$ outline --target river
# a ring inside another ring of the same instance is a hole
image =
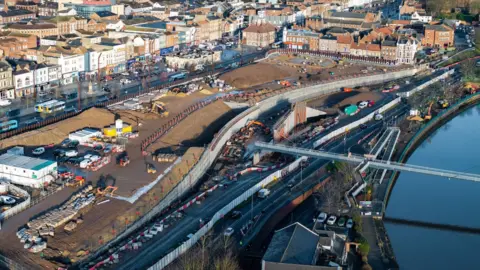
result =
[[[386,213],[388,217],[403,218],[407,219],[480,228],[480,216],[477,211],[480,207],[480,183],[461,180],[450,180],[446,178],[410,173],[401,173],[392,192]],[[480,235],[422,228],[395,224],[385,223],[396,256],[401,269],[413,270],[436,269],[478,269],[477,249],[480,243]],[[480,106],[475,106],[461,113],[436,131],[418,147],[408,160],[409,164],[420,165],[472,173],[480,174]]]

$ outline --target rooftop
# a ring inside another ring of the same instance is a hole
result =
[[[34,14],[34,13],[28,10],[22,9],[10,9],[7,11],[0,11],[0,17],[11,17],[15,16],[24,15]]]
[[[276,27],[269,23],[265,23],[263,24],[251,24],[250,26],[243,30],[243,32],[259,33],[263,33],[272,32],[276,31]]]
[[[291,264],[312,265],[316,253],[318,241],[320,236],[297,222],[275,232],[273,237],[263,258],[264,261]]]
[[[454,31],[451,28],[443,24],[438,24],[440,25],[427,25],[425,26],[425,30],[431,30],[445,32],[450,31]]]
[[[331,17],[336,18],[342,18],[359,19],[363,19],[365,18],[367,14],[365,13],[346,12],[345,12],[335,12],[331,14]]]
[[[98,11],[93,14],[95,14],[99,16],[100,18],[112,16],[116,16],[118,15],[109,11]]]
[[[37,171],[42,169],[55,163],[57,162],[35,158],[25,156],[17,155],[7,153],[0,156],[0,164],[4,165],[9,166],[25,169]]]

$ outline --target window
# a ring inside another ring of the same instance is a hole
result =
[[[22,82],[20,78],[18,78],[17,81],[17,87],[22,87]]]

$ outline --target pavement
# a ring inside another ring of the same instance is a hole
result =
[[[187,239],[187,235],[194,232],[199,229],[199,219],[207,220],[223,207],[259,181],[269,173],[263,175],[256,173],[252,173],[240,178],[226,189],[216,190],[200,205],[195,205],[187,209],[185,217],[176,223],[172,228],[156,236],[150,241],[145,243],[137,253],[129,252],[122,254],[121,259],[121,263],[114,265],[115,269],[143,269],[153,264],[171,251]],[[286,183],[293,178],[297,182],[299,177],[294,175],[289,177],[272,187],[273,191],[271,195],[265,200],[261,200],[253,198],[253,204],[259,204],[259,207],[254,209],[250,215],[246,214],[243,217],[255,216],[267,204],[271,204],[273,200],[279,199],[283,201],[290,196],[286,188]],[[360,138],[384,124],[386,122],[380,121],[376,121],[366,129],[356,132],[345,141],[349,144],[356,144]],[[303,170],[302,174],[308,175],[329,161],[319,160]],[[401,104],[397,109],[388,111],[385,115],[385,121],[397,114],[406,112],[406,105]],[[327,149],[335,150],[343,153],[349,147],[345,147],[343,139],[337,142],[329,145]],[[356,120],[376,108],[371,108],[364,113],[360,113],[355,116],[349,118],[342,124],[347,124]],[[231,226],[239,226],[241,222],[237,222]],[[239,228],[234,228],[238,234]],[[216,226],[225,226],[220,223]],[[220,231],[225,228],[221,227]],[[275,203],[272,205],[279,205]]]
[[[362,234],[368,242],[370,246],[370,250],[368,256],[368,263],[371,265],[372,269],[379,270],[385,270],[387,269],[384,264],[382,260],[382,254],[380,249],[378,245],[376,234],[374,221],[372,216],[362,216]]]

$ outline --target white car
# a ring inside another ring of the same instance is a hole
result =
[[[368,106],[368,102],[367,101],[363,101],[359,103],[358,108],[362,109],[367,107]]]
[[[128,72],[124,72],[122,73],[120,73],[122,74],[120,75],[129,76],[129,73]]]
[[[382,120],[383,119],[383,115],[381,114],[376,114],[374,117],[375,120],[378,121]]]
[[[1,203],[9,205],[15,204],[16,200],[13,198],[9,196],[3,195],[1,197],[0,195],[0,199]]]
[[[334,225],[337,219],[337,217],[333,215],[329,217],[327,221],[327,224],[330,225]]]
[[[100,158],[100,157],[96,155],[92,155],[90,158],[91,161],[94,162],[99,160]]]
[[[73,149],[69,150],[68,149],[65,153],[65,156],[68,157],[76,157],[78,155],[78,151],[77,151]]]
[[[229,236],[233,235],[234,231],[234,229],[230,227],[226,229],[224,233],[224,236],[231,237]]]
[[[86,159],[82,160],[79,164],[79,167],[83,169],[88,167],[92,162],[90,159]]]
[[[7,106],[11,105],[11,101],[7,99],[0,99],[0,106]]]
[[[352,219],[348,219],[348,220],[346,224],[346,228],[350,229],[351,228],[353,227],[353,220]]]
[[[34,155],[43,155],[41,154],[45,153],[45,148],[43,147],[39,147],[35,149],[32,151],[33,156]]]
[[[328,216],[325,212],[321,212],[318,216],[316,220],[317,222],[324,223],[326,220]]]
[[[90,158],[94,155],[90,154],[88,154],[84,156],[84,159],[92,159]]]

